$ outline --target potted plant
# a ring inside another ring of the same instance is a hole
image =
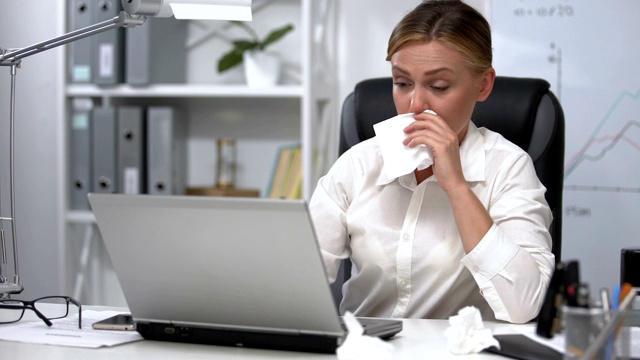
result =
[[[271,86],[277,83],[280,71],[280,60],[275,54],[264,51],[268,46],[276,42],[294,29],[293,25],[289,24],[273,30],[262,40],[252,28],[244,22],[236,21],[231,21],[231,23],[244,29],[249,35],[250,39],[237,39],[231,41],[232,49],[226,53],[219,59],[217,68],[220,73],[224,72],[244,62],[245,77],[248,85],[253,87],[266,86]]]

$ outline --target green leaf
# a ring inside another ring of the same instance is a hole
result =
[[[288,24],[278,29],[273,30],[272,32],[268,34],[268,35],[262,43],[260,47],[263,50],[268,46],[273,43],[277,41],[287,34],[288,33],[294,29],[292,28],[294,28],[292,24]]]
[[[218,62],[218,72],[222,73],[223,72],[228,70],[242,63],[243,59],[243,52],[236,49],[232,49],[232,50],[226,53],[222,56]]]
[[[232,42],[234,46],[233,49],[223,55],[218,62],[218,72],[223,72],[232,68],[242,63],[243,59],[243,53],[248,50],[250,50],[259,46],[257,42],[241,40],[236,40]]]
[[[240,40],[236,40],[232,42],[234,46],[234,49],[239,51],[242,52],[258,47],[259,45],[258,43],[254,41]]]

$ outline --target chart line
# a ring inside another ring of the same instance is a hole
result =
[[[610,119],[612,115],[626,97],[637,101],[640,97],[640,89],[634,93],[628,91],[624,91],[619,95],[611,106],[610,106],[605,115],[580,151],[570,159],[569,163],[565,166],[564,177],[565,180],[576,168],[583,160],[587,159],[586,154],[590,146],[595,142],[598,137],[597,136],[604,126]]]

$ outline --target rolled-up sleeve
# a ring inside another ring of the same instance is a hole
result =
[[[545,189],[539,182],[531,161],[527,156],[520,156],[503,165],[495,178],[493,195],[488,202],[488,209],[494,224],[475,249],[466,255],[461,261],[471,273],[478,285],[482,294],[494,312],[497,319],[518,323],[523,323],[531,320],[537,315],[542,304],[553,270],[555,259],[551,251],[551,239],[548,230],[552,216],[544,197]]]

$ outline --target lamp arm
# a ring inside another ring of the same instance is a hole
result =
[[[20,59],[78,40],[99,33],[109,30],[121,27],[132,27],[142,25],[146,20],[146,16],[133,16],[121,10],[118,16],[106,21],[73,31],[57,37],[33,45],[18,49],[0,49],[0,65],[11,65],[19,63]]]
[[[0,299],[5,298],[11,294],[21,293],[23,289],[19,275],[17,229],[15,218],[15,213],[14,148],[15,98],[15,80],[16,70],[20,65],[21,59],[71,42],[109,30],[122,27],[134,27],[143,24],[146,20],[146,16],[131,15],[122,10],[119,15],[109,20],[76,30],[54,38],[33,45],[18,49],[0,49],[0,66],[11,66],[11,79],[9,129],[10,142],[9,149],[10,217],[0,217]],[[12,284],[4,275],[2,270],[7,264],[7,258],[6,254],[7,246],[2,221],[11,221],[12,229],[12,243],[14,266],[14,279]]]

